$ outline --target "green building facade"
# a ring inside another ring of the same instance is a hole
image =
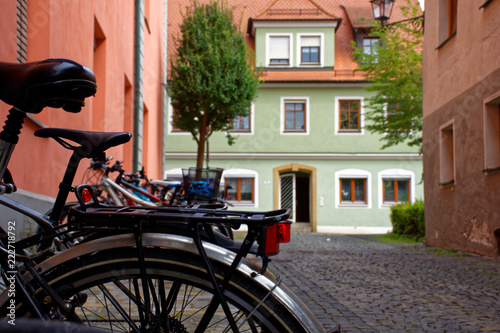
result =
[[[369,84],[360,73],[354,71],[357,65],[352,58],[351,40],[356,40],[365,45],[366,29],[358,29],[350,23],[349,11],[326,11],[324,7],[304,8],[299,12],[296,7],[278,14],[281,9],[273,7],[258,11],[260,16],[248,17],[248,36],[255,44],[256,63],[262,70],[263,83],[247,117],[234,119],[232,135],[237,137],[235,144],[229,147],[224,133],[215,133],[209,140],[209,167],[224,168],[223,187],[230,186],[228,200],[235,206],[230,209],[268,210],[286,207],[292,209],[295,226],[307,230],[323,232],[385,232],[391,229],[390,208],[394,203],[423,199],[422,162],[417,149],[402,145],[381,150],[380,136],[372,134],[364,129],[365,99],[371,95],[365,89]],[[195,166],[197,146],[190,134],[174,129],[171,122],[174,113],[171,106],[168,111],[169,122],[165,140],[165,168],[167,178],[181,178],[181,168]]]

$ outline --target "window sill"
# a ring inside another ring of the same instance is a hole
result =
[[[339,208],[368,208],[368,204],[363,202],[364,203],[348,202],[342,202],[339,204]]]
[[[498,167],[492,168],[488,168],[482,171],[486,174],[486,175],[495,173],[499,173],[500,171],[500,166]]]
[[[382,203],[381,207],[384,208],[390,208],[396,205],[402,204],[405,203],[409,203],[406,201],[404,202],[386,202]]]
[[[233,205],[233,207],[256,207],[254,202],[241,202],[229,201],[227,202]]]
[[[295,134],[299,134],[306,135],[308,134],[307,131],[303,130],[291,131],[293,130],[286,130],[281,133],[283,134],[293,134],[291,135]]]
[[[238,134],[244,133],[242,134],[250,134],[251,132],[251,130],[230,130],[227,132],[231,133]]]
[[[361,129],[340,129],[339,128],[338,133],[360,133],[362,132]]]
[[[440,43],[436,49],[437,50],[439,50],[440,49],[456,36],[456,32],[455,32],[452,34],[442,42]]]
[[[483,5],[481,5],[480,9],[483,8],[487,7],[487,6],[493,2],[493,0],[486,0]]]
[[[321,63],[317,62],[309,62],[307,63],[301,63],[300,66],[305,66],[312,67],[312,66],[316,67],[320,67],[321,65]]]
[[[451,186],[455,185],[455,180],[451,180],[446,182],[440,183],[439,182],[439,186],[444,187]]]

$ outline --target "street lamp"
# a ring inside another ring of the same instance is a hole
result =
[[[387,24],[387,22],[390,18],[395,0],[368,0],[371,2],[373,13],[375,19],[381,22],[382,27],[387,26],[385,27],[390,27],[391,30],[394,30],[394,26],[399,23],[411,21],[414,27],[418,30],[423,30],[424,26],[424,15],[419,16],[410,18]]]
[[[371,3],[374,16],[375,19],[381,21],[382,25],[390,18],[395,0],[370,0]]]

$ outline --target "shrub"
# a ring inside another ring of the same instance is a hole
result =
[[[418,239],[423,239],[425,235],[424,201],[418,199],[414,204],[406,203],[396,205],[391,208],[391,214],[390,216],[394,234],[398,235],[414,237]]]

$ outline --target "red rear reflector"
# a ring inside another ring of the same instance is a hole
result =
[[[92,197],[88,189],[83,189],[82,193],[82,197],[84,201],[84,202],[88,202],[92,201]]]
[[[291,223],[279,223],[278,226],[278,243],[286,243],[290,242],[291,232]]]
[[[265,255],[269,255],[268,256],[277,254],[279,252],[278,233],[278,226],[277,224],[273,224],[266,227]]]

